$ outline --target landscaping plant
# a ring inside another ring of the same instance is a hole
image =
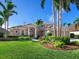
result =
[[[62,41],[55,41],[52,43],[54,47],[58,47],[61,48],[66,44]]]

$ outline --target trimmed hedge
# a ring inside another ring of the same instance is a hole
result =
[[[20,36],[8,36],[8,38],[18,38]]]
[[[5,39],[4,37],[2,38],[0,38],[0,41],[22,41],[31,40],[31,37],[29,36],[7,36],[9,37]]]
[[[18,40],[22,41],[27,40],[31,40],[31,37],[29,36],[22,36],[18,37]]]

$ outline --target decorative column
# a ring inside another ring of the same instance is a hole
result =
[[[35,26],[35,39],[37,36],[37,28]]]
[[[30,27],[28,27],[28,36],[30,36]]]

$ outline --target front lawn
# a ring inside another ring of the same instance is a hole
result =
[[[24,41],[1,41],[0,44],[0,59],[79,59],[79,50],[76,50],[64,51],[53,50],[45,48],[38,42]]]

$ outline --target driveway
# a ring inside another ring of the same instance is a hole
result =
[[[72,39],[71,37],[70,42],[76,41],[79,41],[79,39]]]

